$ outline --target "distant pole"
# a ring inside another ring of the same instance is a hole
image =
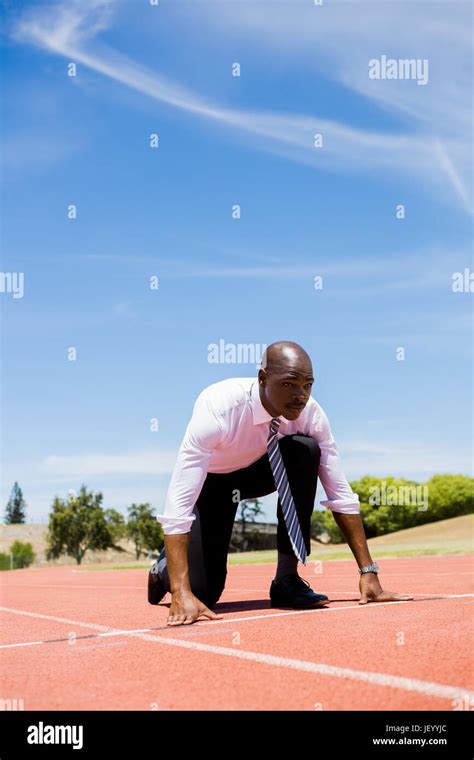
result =
[[[14,569],[13,568],[13,554],[14,553],[10,552],[10,570]]]

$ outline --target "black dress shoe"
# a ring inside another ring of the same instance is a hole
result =
[[[148,602],[153,605],[157,605],[165,595],[167,591],[161,575],[157,570],[158,559],[149,571],[148,582]]]
[[[313,592],[308,582],[295,573],[287,575],[277,580],[273,580],[271,584],[270,591],[271,607],[310,608],[325,605],[330,601],[327,596]]]

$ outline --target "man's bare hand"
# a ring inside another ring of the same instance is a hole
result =
[[[173,626],[178,625],[189,625],[196,621],[201,615],[211,619],[222,619],[223,615],[214,613],[191,592],[180,592],[172,595],[172,600],[167,621],[167,625]]]
[[[359,588],[361,596],[358,604],[366,604],[372,602],[408,601],[413,600],[413,596],[388,591],[384,591],[381,586],[377,575],[373,573],[365,573],[360,576]]]

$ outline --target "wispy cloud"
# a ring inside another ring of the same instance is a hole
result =
[[[132,313],[132,302],[128,301],[123,301],[117,303],[113,305],[113,313],[118,316],[130,316]]]
[[[469,207],[469,194],[452,157],[466,158],[466,144],[458,133],[444,135],[442,148],[437,137],[426,132],[417,134],[407,133],[391,134],[354,128],[336,121],[308,115],[277,113],[229,108],[216,104],[107,46],[96,42],[94,38],[112,23],[115,0],[77,0],[70,3],[39,8],[25,14],[14,29],[13,36],[16,41],[30,43],[74,61],[163,103],[232,129],[239,139],[246,134],[256,147],[320,169],[345,172],[375,170],[399,173],[422,180],[425,187],[436,188],[444,198],[448,177],[464,209]],[[298,12],[282,4],[277,13],[265,15],[270,28],[283,24],[283,18],[290,22],[286,30],[288,43],[304,22],[305,15],[298,6]],[[242,3],[237,9],[232,3],[232,22],[237,28],[246,21],[260,28],[262,18],[255,4]],[[352,15],[341,14],[339,44],[347,37]],[[313,146],[313,137],[316,132],[323,134],[324,148],[318,149]],[[219,8],[217,18],[222,21],[225,3],[216,6],[213,2],[211,8]],[[207,6],[204,2],[199,7],[204,13]],[[379,17],[375,32],[381,28]],[[378,44],[376,35],[372,41]],[[345,68],[340,75],[344,77]]]
[[[407,2],[335,0],[319,7],[297,0],[290,3],[279,3],[277,12],[271,0],[262,0],[256,3],[225,3],[203,3],[198,10],[210,28],[209,34],[227,35],[242,51],[258,47],[274,54],[291,68],[319,73],[381,106],[407,125],[406,146],[397,146],[395,137],[383,135],[388,150],[407,151],[421,139],[426,141],[426,149],[414,165],[424,171],[423,157],[428,151],[432,160],[432,178],[440,191],[439,175],[448,179],[465,209],[471,211],[472,111],[472,17],[470,4],[462,2],[429,3],[421,0]],[[368,61],[381,55],[396,58],[420,58],[428,60],[430,73],[429,84],[423,88],[410,81],[369,79]],[[182,12],[183,20],[193,23],[193,14]],[[416,138],[407,136],[415,132]]]
[[[188,261],[181,260],[169,266],[164,266],[159,271],[166,272],[168,277],[218,279],[277,279],[300,280],[306,278],[311,281],[317,275],[339,282],[333,296],[347,298],[373,294],[375,288],[377,292],[397,293],[437,288],[450,291],[453,271],[468,264],[470,260],[469,250],[437,249],[425,249],[401,253],[395,252],[388,257],[340,258],[336,261],[332,260],[325,255],[315,255],[310,262],[305,252],[293,254],[291,265],[286,265],[283,253],[278,264],[274,262],[262,265],[244,266],[206,265],[203,261],[198,268]],[[350,278],[350,287],[344,287],[340,282]]]
[[[413,445],[413,441],[408,442],[391,440],[387,441],[375,436],[367,441],[359,439],[351,441],[341,436],[339,448],[345,474],[350,479],[358,479],[364,475],[372,475],[378,477],[382,477],[390,475],[418,479],[428,479],[435,473],[457,473],[470,475],[472,471],[472,459],[469,451],[462,452],[448,445],[444,448],[438,446],[431,448],[426,444]]]
[[[156,507],[163,504],[167,488],[167,484],[176,460],[178,446],[147,448],[110,453],[102,451],[85,451],[76,453],[50,454],[43,458],[24,459],[21,464],[21,482],[27,502],[27,515],[29,521],[46,520],[55,493],[65,499],[69,489],[78,490],[81,484],[85,483],[96,491],[100,490],[104,496],[104,505],[120,508],[132,502],[148,501]],[[18,468],[15,463],[5,461],[2,470],[1,495],[5,504],[11,487],[18,478]]]
[[[26,169],[30,170],[49,168],[59,164],[81,151],[85,143],[83,138],[79,135],[75,135],[73,140],[71,134],[53,134],[49,132],[39,132],[35,134],[31,131],[18,132],[14,135],[9,135],[3,139],[2,158],[3,165],[10,173],[21,172]]]
[[[80,258],[89,261],[111,261],[118,263],[137,265],[137,263],[159,265],[159,271],[168,277],[191,278],[293,279],[312,278],[316,275],[341,278],[348,277],[355,283],[364,279],[375,282],[377,286],[396,291],[438,286],[450,288],[452,273],[470,265],[471,251],[463,248],[424,247],[407,251],[394,251],[388,256],[348,257],[346,253],[335,260],[324,251],[312,254],[302,245],[300,250],[292,250],[291,265],[287,264],[288,251],[273,247],[274,255],[265,254],[251,248],[244,253],[222,249],[212,258],[201,256],[199,267],[195,263],[195,256],[177,255],[172,259],[159,256],[132,256],[112,253],[108,254],[80,254]],[[220,262],[242,258],[263,263],[248,265],[230,266]],[[177,248],[185,252],[189,245],[186,241],[177,240]]]
[[[47,476],[53,475],[57,477],[72,476],[82,476],[86,477],[98,475],[116,475],[120,476],[133,475],[169,475],[172,471],[178,450],[164,449],[166,450],[144,450],[127,452],[120,454],[90,453],[63,455],[51,454],[39,463],[38,469]]]

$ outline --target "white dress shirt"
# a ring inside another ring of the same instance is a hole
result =
[[[158,514],[157,519],[162,525],[165,535],[189,533],[194,518],[194,507],[203,486],[207,473],[227,473],[249,466],[267,452],[267,441],[271,416],[260,402],[258,378],[231,378],[213,384],[204,389],[196,399],[192,415],[183,438],[167,492],[163,514]],[[281,415],[278,437],[299,433],[313,437],[320,445],[321,457],[318,475],[328,498],[320,504],[336,512],[355,514],[360,511],[359,497],[352,490],[344,474],[335,440],[332,434],[327,416],[320,405],[311,396],[297,420],[289,421]]]

